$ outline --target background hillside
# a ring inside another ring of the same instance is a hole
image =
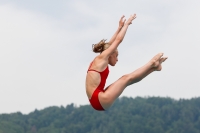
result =
[[[187,100],[184,99],[176,100],[169,98],[155,97],[141,98],[143,97],[132,98],[122,97],[116,101],[112,107],[107,111],[103,112],[99,112],[94,110],[88,105],[77,107],[72,104],[68,105],[65,107],[49,107],[42,110],[36,110],[26,115],[19,112],[10,114],[0,114],[0,133],[200,133],[200,98],[195,98]]]

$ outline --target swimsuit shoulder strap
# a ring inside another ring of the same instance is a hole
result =
[[[89,68],[91,67],[93,63],[92,61],[87,72],[90,71],[94,71],[100,73],[99,71],[92,69]]]
[[[104,73],[102,72],[106,71],[107,68],[108,70],[108,65],[105,70],[101,72],[97,71],[98,70],[90,69],[90,67],[91,67],[93,62],[92,61],[87,72],[90,71],[94,71],[100,73]]]
[[[92,69],[87,70],[90,71],[94,71],[100,73],[99,71]]]

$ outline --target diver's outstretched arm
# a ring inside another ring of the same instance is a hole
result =
[[[136,18],[136,14],[132,15],[130,17],[124,25],[123,27],[117,35],[115,39],[111,45],[110,46],[110,47],[103,51],[100,56],[101,57],[105,59],[108,59],[111,54],[116,51],[116,50],[118,46],[123,40],[129,25],[133,23],[131,22]]]
[[[126,20],[127,19],[124,19],[125,16],[124,15],[120,18],[119,25],[119,26],[117,30],[109,41],[109,44],[112,44],[116,38],[118,34],[124,25],[124,24]]]

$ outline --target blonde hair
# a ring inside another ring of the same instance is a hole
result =
[[[101,53],[109,47],[110,45],[108,42],[107,44],[105,39],[102,39],[99,43],[95,44],[92,45],[93,52],[97,53]]]

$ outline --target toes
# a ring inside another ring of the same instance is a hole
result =
[[[163,56],[162,58],[160,58],[159,62],[163,62],[164,60]]]
[[[162,59],[162,63],[163,62],[169,57],[163,57]]]
[[[165,61],[167,58],[168,57],[163,57],[161,58],[160,58],[159,62],[161,63]]]
[[[164,62],[168,57],[165,57],[163,61]]]
[[[154,58],[155,60],[159,60],[163,55],[163,53],[161,53],[157,54]]]

